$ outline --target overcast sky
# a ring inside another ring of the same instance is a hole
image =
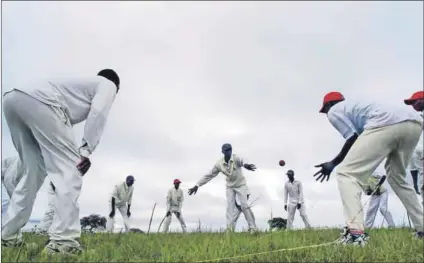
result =
[[[253,199],[260,197],[253,209],[259,227],[264,228],[271,214],[286,218],[282,196],[277,195],[286,180],[285,169],[294,169],[296,178],[303,182],[307,213],[313,226],[338,226],[344,224],[342,207],[334,174],[326,184],[317,183],[312,176],[316,171],[313,165],[332,159],[343,146],[343,139],[330,124],[325,116],[318,113],[324,93],[336,90],[342,92],[347,99],[372,98],[400,103],[413,92],[423,87],[423,2],[409,2],[252,2],[6,2],[2,3],[2,92],[40,79],[94,75],[102,68],[114,68],[121,77],[121,89],[112,108],[99,146],[91,157],[92,167],[85,177],[80,200],[81,216],[93,213],[107,214],[108,196],[116,183],[123,181],[129,173],[136,177],[132,209],[134,225],[146,231],[153,203],[157,203],[152,227],[156,230],[165,213],[165,196],[175,178],[180,178],[185,195],[183,214],[189,228],[195,228],[199,219],[203,226],[218,229],[225,226],[225,177],[220,175],[199,190],[196,196],[188,196],[187,190],[221,158],[220,148],[223,143],[232,143],[234,152],[259,167],[255,172],[244,171]],[[2,158],[16,155],[7,125],[2,114]],[[391,192],[389,206],[397,224],[405,223],[405,210],[398,199]],[[40,218],[45,210],[47,197],[43,187],[38,196],[32,217]],[[80,141],[83,125],[75,126],[76,138]],[[181,231],[178,222],[174,219],[170,230]],[[303,228],[303,223],[297,213],[294,225]],[[246,227],[245,218],[241,216],[237,228]],[[283,169],[277,165],[282,158],[288,163]],[[378,215],[375,224],[380,225],[383,219]],[[118,214],[118,224],[123,222]]]

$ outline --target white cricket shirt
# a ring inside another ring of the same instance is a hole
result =
[[[290,198],[290,203],[297,204],[301,204],[304,202],[303,191],[302,183],[300,181],[294,180],[292,184],[289,180],[285,183],[284,192],[284,203],[287,204],[288,198],[289,196]]]
[[[330,122],[345,139],[350,138],[356,132],[359,136],[364,130],[388,126],[410,120],[417,121],[422,123],[423,121],[419,114],[409,107],[401,103],[392,105],[370,102],[361,102],[341,101],[332,107],[329,111],[327,115]]]
[[[132,186],[128,186],[125,181],[121,183],[116,185],[115,186],[111,196],[115,198],[115,205],[118,206],[125,206],[126,204],[131,205],[134,187]],[[111,198],[110,197],[109,202],[111,202]]]
[[[183,192],[181,188],[177,189],[174,188],[176,187],[172,187],[168,192],[167,197],[167,211],[176,212],[181,212],[182,205],[184,200],[184,196]]]
[[[220,172],[226,176],[226,186],[229,188],[237,188],[246,185],[246,181],[242,171],[244,163],[242,159],[234,154],[233,154],[228,163],[225,162],[224,157],[217,162],[214,166],[210,172],[197,182],[197,186],[201,186],[207,183],[212,179],[217,176]]]
[[[38,84],[25,86],[25,87],[15,89],[23,92],[44,103],[62,109],[66,115],[67,120],[72,126],[86,120],[82,145],[87,143],[87,147],[80,147],[80,153],[84,156],[88,157],[95,149],[99,142],[104,129],[109,112],[116,96],[117,88],[115,84],[104,77],[98,76],[74,79],[66,79],[52,80]]]

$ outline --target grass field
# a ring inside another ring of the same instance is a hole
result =
[[[305,247],[309,246],[332,242],[339,236],[339,229],[284,231],[254,235],[246,233],[193,233],[183,234],[179,233],[159,234],[139,234],[135,233],[119,234],[84,234],[81,239],[85,252],[78,256],[50,256],[40,253],[48,237],[42,237],[27,233],[24,238],[27,243],[36,243],[37,245],[19,248],[2,248],[2,262],[122,262],[192,262],[217,259],[213,262],[424,262],[424,244],[422,240],[416,240],[411,234],[411,230],[406,228],[399,229],[376,229],[369,232],[371,236],[370,242],[366,248],[350,247],[343,247],[331,245],[318,247]],[[273,252],[271,251],[292,248],[300,249]],[[263,253],[258,255],[242,256],[255,253]],[[240,258],[222,259],[218,258],[228,258],[238,256]]]

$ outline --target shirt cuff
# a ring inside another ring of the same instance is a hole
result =
[[[91,154],[89,150],[85,148],[80,148],[79,151],[80,155],[84,157],[88,158]]]

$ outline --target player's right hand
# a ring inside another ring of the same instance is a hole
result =
[[[115,209],[114,211],[113,209],[109,215],[110,218],[114,218],[115,214]]]
[[[188,190],[189,195],[196,194],[198,189],[198,186],[197,185],[193,187]]]

